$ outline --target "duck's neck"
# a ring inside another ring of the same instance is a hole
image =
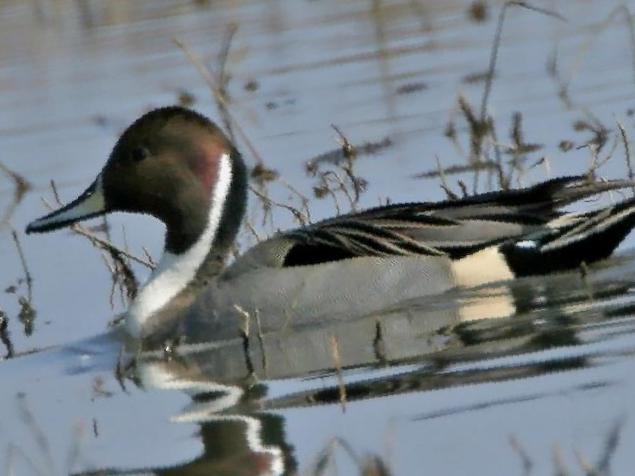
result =
[[[224,155],[220,158],[205,225],[187,248],[180,252],[173,252],[167,245],[157,266],[128,309],[127,324],[128,332],[136,337],[146,336],[154,330],[153,316],[161,311],[178,296],[188,292],[195,293],[196,289],[210,277],[222,271],[224,261],[232,245],[240,227],[246,203],[246,172],[244,164],[237,153]],[[161,321],[165,321],[171,316],[162,316]],[[187,298],[179,301],[188,302]]]

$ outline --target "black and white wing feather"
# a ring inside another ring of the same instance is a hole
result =
[[[284,266],[314,264],[355,257],[374,256],[445,255],[452,259],[459,259],[484,248],[538,232],[546,227],[548,223],[562,216],[561,208],[571,203],[604,191],[633,186],[629,181],[594,182],[585,177],[565,177],[544,182],[529,188],[476,195],[459,200],[430,203],[406,203],[374,208],[362,212],[336,217],[302,228],[286,232],[279,236],[295,243],[289,249],[284,261]]]

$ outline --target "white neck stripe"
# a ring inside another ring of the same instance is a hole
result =
[[[213,189],[207,224],[200,237],[191,247],[181,254],[175,254],[165,251],[158,265],[140,291],[135,299],[129,307],[126,320],[128,332],[134,336],[139,337],[149,318],[163,307],[189,284],[194,278],[197,271],[209,253],[217,233],[232,180],[232,169],[229,155],[223,154],[219,160],[219,165],[215,185]]]

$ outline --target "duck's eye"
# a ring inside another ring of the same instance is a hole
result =
[[[131,159],[136,162],[139,162],[150,156],[150,151],[145,147],[135,147],[131,152]]]

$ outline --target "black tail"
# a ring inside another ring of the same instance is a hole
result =
[[[548,229],[501,246],[501,250],[514,274],[518,276],[538,275],[578,268],[583,262],[589,264],[607,258],[624,239],[635,225],[635,197],[615,205],[584,214],[566,216],[555,219],[548,223]]]

